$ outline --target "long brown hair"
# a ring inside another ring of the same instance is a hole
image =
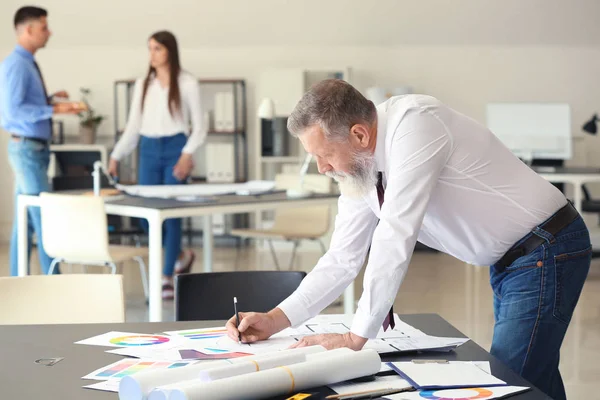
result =
[[[181,109],[181,99],[178,79],[181,68],[180,65],[179,54],[177,41],[174,35],[168,31],[158,31],[150,36],[149,40],[153,39],[157,42],[166,47],[168,54],[168,60],[170,71],[170,78],[168,98],[168,105],[170,113],[173,117],[175,111],[179,112]],[[150,80],[156,73],[155,69],[151,64],[144,82],[141,107],[143,113],[144,102]]]

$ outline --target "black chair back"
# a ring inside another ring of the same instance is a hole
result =
[[[175,285],[176,321],[225,320],[234,316],[233,298],[237,296],[238,306],[238,311],[243,312],[253,311],[258,312],[266,312],[272,309],[294,292],[307,273],[299,271],[240,271],[236,272],[200,273],[177,275]]]

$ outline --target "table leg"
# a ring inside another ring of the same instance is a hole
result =
[[[213,249],[213,245],[214,237],[213,239],[212,220],[212,215],[204,215],[203,218],[203,244],[204,266],[204,272],[212,272]]]
[[[162,322],[162,269],[163,265],[162,254],[162,219],[159,214],[155,214],[147,219],[149,226],[149,314],[149,318],[150,322]]]
[[[343,302],[344,306],[344,314],[354,314],[355,310],[355,305],[354,307],[355,300],[354,281],[352,281],[349,286],[345,289],[344,294]]]
[[[18,226],[17,224],[18,234],[17,241],[18,253],[17,257],[18,269],[18,276],[24,276],[28,275],[28,257],[27,252],[28,244],[27,225],[28,223],[27,206],[20,196],[17,196],[17,215],[16,215]]]

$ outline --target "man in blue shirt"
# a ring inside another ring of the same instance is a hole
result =
[[[48,27],[46,10],[36,7],[22,7],[15,13],[14,22],[18,44],[14,50],[0,65],[0,122],[3,129],[11,135],[8,147],[9,161],[15,175],[15,207],[18,194],[38,195],[40,192],[49,191],[47,172],[49,160],[49,146],[52,136],[52,114],[76,114],[82,110],[79,103],[63,102],[52,105],[52,97],[68,98],[67,92],[62,91],[48,97],[42,76],[34,57],[35,52],[45,46],[51,34]],[[29,244],[34,229],[38,239],[38,249],[42,273],[47,274],[51,261],[42,246],[40,209],[36,208],[29,208],[28,229]],[[17,226],[15,213],[10,252],[10,271],[12,276],[17,276]]]

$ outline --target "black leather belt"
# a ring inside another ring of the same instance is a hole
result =
[[[546,221],[537,227],[553,235],[557,234],[577,218],[579,214],[572,204],[569,202]],[[528,254],[545,242],[547,241],[536,234],[532,234],[529,238],[517,246],[509,250],[495,265],[499,270],[503,270],[519,258]]]
[[[40,138],[21,136],[12,134],[11,136],[13,139],[22,140],[27,140],[32,141],[46,145],[50,144],[49,143],[48,140],[45,140]]]

